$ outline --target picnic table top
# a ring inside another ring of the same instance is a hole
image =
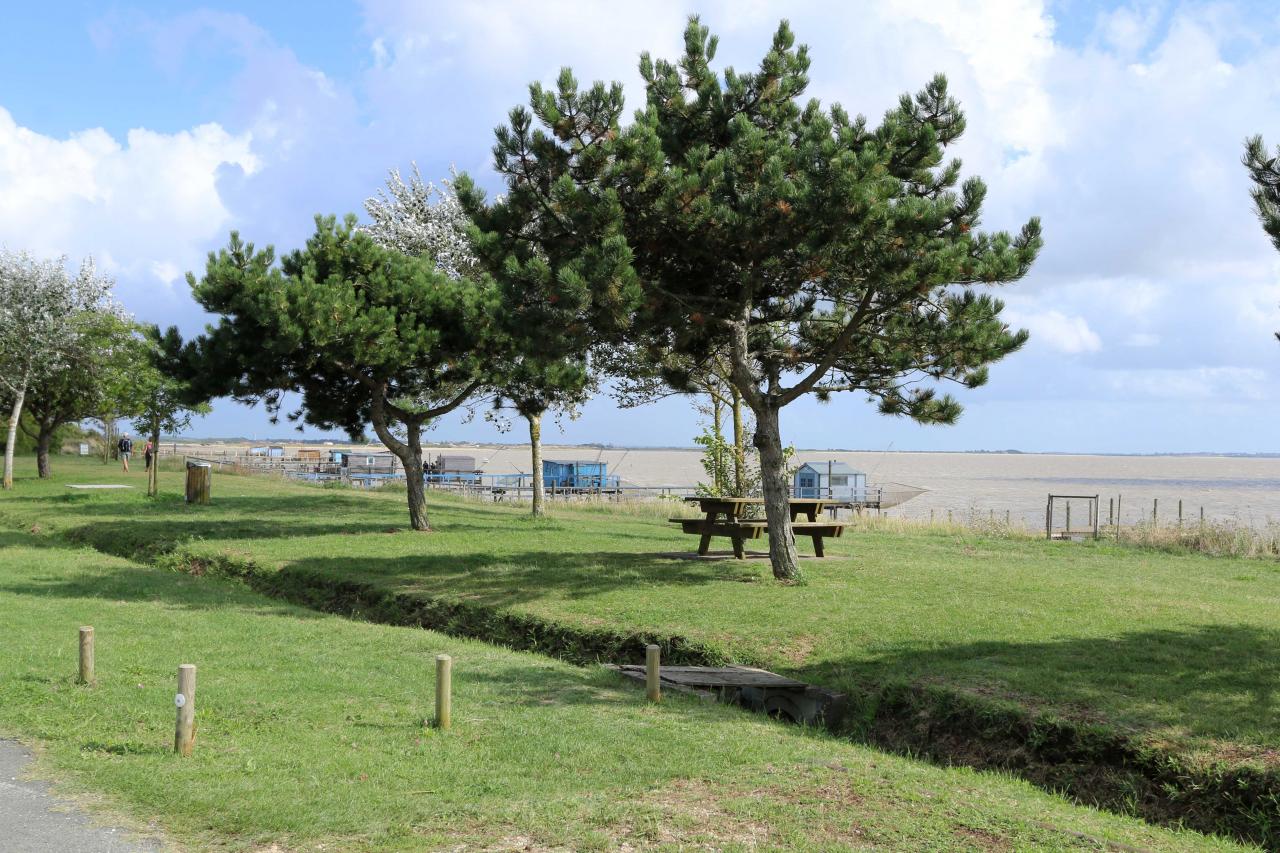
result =
[[[724,503],[758,505],[764,504],[764,499],[759,497],[739,497],[699,496],[693,495],[682,498],[685,502],[705,504],[710,503]],[[799,498],[793,497],[788,499],[790,505],[798,505],[823,504],[834,502],[832,498]]]

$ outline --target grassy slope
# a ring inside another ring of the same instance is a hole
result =
[[[720,706],[673,696],[656,708],[614,675],[422,631],[354,622],[280,604],[229,581],[165,572],[20,532],[0,532],[0,732],[43,743],[41,766],[76,789],[100,792],[110,808],[163,829],[173,841],[198,847],[391,850],[506,845],[503,849],[655,847],[838,849],[879,845],[899,849],[1099,849],[1106,840],[1162,850],[1231,849],[1229,842],[1151,828],[1135,820],[1079,808],[1000,775],[934,768]],[[181,661],[199,665],[197,753],[186,761],[171,755],[175,669]],[[455,726],[446,734],[421,725],[431,712],[433,656],[443,650],[455,655]],[[74,684],[77,627],[96,626],[98,683],[92,688]]]
[[[766,562],[703,563],[660,558],[659,552],[691,549],[695,541],[658,520],[555,507],[551,520],[534,521],[521,510],[433,497],[435,533],[424,537],[403,530],[403,495],[330,491],[255,477],[216,476],[212,507],[187,507],[181,503],[179,474],[165,476],[166,499],[149,503],[139,491],[69,495],[66,481],[119,480],[119,475],[94,463],[58,459],[59,478],[45,484],[25,479],[14,494],[0,496],[0,518],[62,529],[117,554],[189,540],[189,550],[203,554],[229,553],[270,567],[287,566],[337,577],[359,576],[396,590],[468,599],[579,625],[672,631],[721,646],[734,656],[836,687],[896,678],[940,680],[1127,726],[1182,750],[1264,762],[1280,744],[1280,723],[1271,696],[1280,668],[1273,651],[1280,645],[1280,573],[1274,563],[1143,552],[1105,544],[986,539],[974,536],[857,532],[831,544],[837,559],[804,564],[808,583],[790,588],[771,582]]]

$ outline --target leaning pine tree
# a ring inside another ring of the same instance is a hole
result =
[[[414,530],[430,530],[425,497],[421,434],[431,420],[460,408],[484,382],[482,356],[493,347],[495,299],[491,288],[471,280],[452,278],[438,270],[433,262],[381,247],[355,228],[354,215],[339,224],[331,217],[316,217],[316,231],[304,248],[286,255],[277,266],[272,248],[258,251],[234,234],[227,248],[210,256],[203,279],[188,278],[196,301],[222,319],[184,350],[173,375],[189,384],[184,396],[197,399],[228,395],[246,401],[262,400],[277,413],[287,391],[301,395],[301,407],[288,416],[322,428],[341,428],[355,439],[370,423],[377,436],[405,466],[410,524]]]
[[[496,411],[511,407],[527,422],[531,449],[532,515],[545,516],[541,434],[544,415],[552,409],[573,415],[594,388],[583,346],[555,310],[548,315],[545,302],[524,300],[527,291],[517,282],[512,288],[502,256],[492,270],[502,296],[495,321],[503,328],[504,350],[488,348],[487,358]],[[422,180],[416,166],[408,183],[393,169],[386,188],[364,205],[372,221],[364,230],[381,246],[432,261],[440,272],[454,279],[480,281],[488,272],[475,252],[470,233],[471,221],[450,181],[443,181],[440,188]]]
[[[960,164],[944,155],[965,129],[964,117],[939,76],[914,97],[904,96],[876,128],[840,107],[801,101],[808,82],[809,57],[783,22],[756,72],[711,71],[717,41],[694,17],[685,32],[685,55],[677,62],[641,58],[647,102],[628,128],[618,126],[621,102],[599,84],[584,93],[566,69],[554,93],[534,86],[531,108],[544,130],[516,120],[498,133],[507,180],[541,196],[542,208],[564,229],[592,230],[601,241],[622,234],[641,293],[625,336],[656,364],[683,359],[696,366],[719,355],[728,358],[728,377],[756,418],[753,444],[759,452],[773,572],[779,580],[799,577],[797,554],[791,533],[780,415],[784,407],[809,394],[823,401],[838,391],[858,392],[877,402],[881,411],[927,423],[952,423],[962,412],[957,401],[936,391],[934,383],[948,379],[972,388],[986,382],[988,365],[1019,348],[1028,336],[1001,321],[1002,303],[975,286],[1015,281],[1027,272],[1041,245],[1039,221],[1032,219],[1015,235],[977,231],[985,186],[974,177],[959,186]],[[571,162],[586,147],[604,164],[571,190],[562,180],[537,184],[521,176],[538,173],[539,162]],[[628,276],[592,274],[591,264],[565,264],[566,277],[608,300],[630,288]],[[604,216],[615,207],[618,221]]]

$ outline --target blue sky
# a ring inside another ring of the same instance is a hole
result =
[[[1243,137],[1260,132],[1280,143],[1280,9],[1269,3],[1105,3],[1070,0],[795,2],[430,2],[317,0],[305,3],[5,3],[0,72],[0,244],[46,254],[93,255],[117,278],[121,300],[138,318],[197,332],[205,320],[182,280],[235,228],[255,242],[291,248],[308,233],[314,213],[358,211],[391,169],[417,163],[426,177],[445,176],[453,165],[497,189],[488,165],[492,131],[535,79],[548,81],[566,64],[583,79],[620,79],[638,104],[637,54],[677,55],[685,16],[698,11],[721,37],[720,62],[745,67],[757,60],[783,15],[813,56],[811,94],[877,119],[902,91],[917,89],[935,70],[947,73],[969,116],[969,130],[957,152],[989,185],[986,227],[1015,228],[1033,214],[1043,217],[1047,247],[1030,277],[1002,291],[1011,320],[1033,332],[1030,345],[994,368],[988,387],[959,394],[967,411],[957,426],[925,428],[879,416],[858,395],[793,405],[784,416],[785,437],[800,447],[1069,450],[1119,452],[1278,451],[1280,261],[1252,217],[1239,158]],[[563,441],[686,446],[698,428],[689,401],[673,400],[637,411],[620,411],[604,396],[563,427]],[[262,412],[222,400],[194,431],[203,435],[289,436],[291,428],[270,426]],[[492,440],[501,436],[481,418],[440,423],[438,438]]]

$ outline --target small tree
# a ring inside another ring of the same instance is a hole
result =
[[[598,367],[611,378],[613,396],[622,408],[640,407],[674,395],[694,395],[706,401],[694,404],[698,412],[711,418],[707,430],[694,441],[704,447],[714,469],[722,472],[712,483],[716,494],[747,497],[753,489],[747,470],[752,451],[747,438],[752,426],[749,412],[745,410],[741,394],[728,378],[727,360],[722,357],[709,358],[700,368],[672,355],[652,361],[648,354],[633,347],[614,346],[601,348],[597,362]],[[727,416],[731,424],[731,445],[724,440],[724,423]]]
[[[84,332],[80,320],[88,312],[110,310],[113,281],[98,274],[91,260],[85,260],[77,276],[68,275],[64,258],[40,260],[27,253],[0,250],[0,380],[11,403],[4,464],[3,488],[12,489],[14,449],[19,422],[28,393],[33,386],[67,369]]]
[[[31,417],[23,421],[22,428],[34,440],[38,474],[42,479],[50,476],[49,454],[54,437],[62,427],[97,416],[105,409],[121,410],[127,406],[131,371],[145,365],[133,343],[136,328],[132,322],[115,310],[98,310],[84,313],[75,319],[80,332],[78,340],[68,348],[63,366],[34,384],[27,395],[26,409]]]
[[[402,463],[406,473],[410,524],[414,530],[428,531],[421,437],[425,424],[462,406],[485,381],[483,355],[495,339],[495,299],[492,288],[465,278],[454,279],[438,271],[433,262],[385,249],[356,229],[354,215],[339,225],[333,217],[316,217],[316,232],[302,249],[285,256],[277,267],[273,248],[257,251],[233,232],[228,248],[210,256],[203,279],[187,276],[195,299],[208,311],[221,315],[220,322],[184,350],[178,374],[202,398],[229,395],[248,402],[261,400],[277,416],[285,391],[302,394],[302,406],[287,417],[324,428],[341,428],[356,438],[370,423],[378,437]]]
[[[188,429],[194,416],[209,413],[210,406],[193,387],[191,383],[182,379],[182,339],[175,326],[162,333],[154,324],[142,328],[133,340],[139,356],[130,387],[131,396],[126,405],[134,412],[133,427],[139,434],[149,436],[152,448],[152,457],[148,472],[147,495],[158,496],[158,478],[160,438],[162,433],[173,435]]]
[[[974,287],[1013,281],[1026,274],[1041,245],[1039,222],[1031,219],[1017,236],[977,231],[985,186],[973,177],[957,189],[961,165],[944,157],[966,124],[942,77],[935,77],[916,97],[904,96],[875,129],[837,105],[827,110],[801,99],[808,84],[808,54],[783,22],[757,72],[712,71],[717,42],[694,17],[685,32],[685,55],[677,62],[641,58],[647,101],[631,126],[619,127],[620,99],[600,85],[581,93],[571,73],[562,73],[555,93],[532,87],[531,110],[543,127],[535,132],[525,111],[513,112],[511,125],[498,131],[499,164],[509,182],[532,196],[570,247],[546,281],[568,283],[605,308],[639,288],[624,334],[657,364],[672,356],[701,368],[718,355],[728,358],[728,378],[754,415],[773,570],[781,580],[800,574],[791,530],[780,415],[784,407],[809,394],[823,400],[840,391],[856,391],[879,403],[880,411],[929,423],[954,423],[962,408],[953,398],[938,395],[933,383],[948,379],[973,388],[986,382],[988,365],[1019,348],[1028,337],[1001,321],[1002,303]],[[592,261],[609,249],[620,257],[625,251],[634,280]],[[531,180],[546,172],[557,180]]]
[[[550,409],[571,412],[589,397],[593,384],[586,358],[577,342],[566,340],[571,331],[553,324],[561,318],[532,312],[523,300],[502,285],[505,278],[500,267],[495,269],[502,294],[498,319],[503,328],[505,348],[488,350],[489,371],[495,394],[495,412],[507,404],[528,422],[533,486],[532,515],[545,516],[541,431],[543,419]],[[407,184],[396,170],[391,170],[386,189],[366,202],[366,209],[374,223],[365,229],[380,245],[413,256],[431,259],[439,270],[454,279],[481,280],[487,274],[474,250],[469,232],[471,222],[450,181],[442,181],[440,189],[422,179],[415,164],[412,178]]]

